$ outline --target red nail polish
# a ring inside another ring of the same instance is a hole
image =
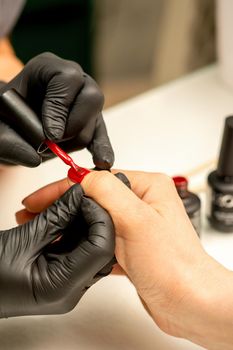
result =
[[[72,182],[78,183],[82,183],[81,182],[86,175],[91,172],[88,169],[81,167],[74,163],[73,159],[56,144],[49,140],[46,140],[45,143],[50,149],[53,153],[57,155],[64,163],[70,166],[70,168],[68,171],[68,176]]]

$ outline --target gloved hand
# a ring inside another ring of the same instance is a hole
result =
[[[104,209],[103,209],[92,200],[84,196],[80,185],[74,185],[58,200],[50,207],[28,223],[0,233],[0,298],[1,302],[0,313],[1,318],[14,316],[44,314],[58,314],[68,312],[75,306],[86,290],[100,278],[106,275],[111,271],[112,259],[114,255],[114,230],[111,218]],[[53,242],[60,236],[60,240]]]
[[[114,154],[107,133],[105,124],[101,113],[103,108],[104,98],[95,81],[83,71],[81,67],[75,62],[62,59],[55,55],[50,53],[43,53],[30,60],[23,69],[12,81],[0,88],[0,94],[11,88],[13,88],[22,96],[38,115],[41,119],[46,137],[51,140],[57,142],[65,151],[79,150],[87,147],[92,154],[94,163],[99,169],[109,169],[112,165],[114,161]],[[41,156],[14,131],[0,120],[0,162],[10,164],[21,164],[27,166],[34,167],[39,165],[41,161]],[[52,157],[52,152],[42,154],[44,158]]]

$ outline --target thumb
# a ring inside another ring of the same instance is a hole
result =
[[[114,175],[106,171],[102,171],[100,172],[92,172],[85,177],[82,182],[82,187],[86,195],[94,200],[104,208],[111,216],[116,229],[116,235],[123,235],[127,234],[127,238],[131,231],[135,235],[136,228],[145,220],[145,213],[148,208],[147,204],[142,201],[123,183]]]

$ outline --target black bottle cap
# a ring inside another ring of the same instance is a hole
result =
[[[3,93],[0,97],[0,119],[8,125],[13,129],[21,136],[37,151],[45,139],[42,124],[35,112],[30,108],[20,94],[14,89],[10,89]]]
[[[233,116],[230,116],[225,119],[225,124],[222,141],[220,152],[217,169],[217,175],[220,176],[226,176],[233,177]]]
[[[188,194],[188,179],[183,176],[174,176],[173,179],[175,185],[178,193],[181,198],[185,198]]]

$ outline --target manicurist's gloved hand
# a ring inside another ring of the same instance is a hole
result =
[[[32,220],[25,224],[9,230],[0,232],[0,318],[24,315],[49,314],[58,314],[67,312],[73,308],[88,288],[98,280],[110,272],[114,253],[114,230],[112,221],[108,213],[92,200],[85,197],[80,185],[74,185],[64,195],[51,206]]]
[[[99,169],[109,169],[112,165],[114,161],[114,156],[103,119],[102,112],[104,97],[96,83],[93,79],[84,72],[78,63],[62,59],[55,55],[50,53],[43,53],[30,60],[19,74],[11,81],[3,86],[0,85],[0,94],[13,87],[18,93],[24,97],[26,101],[33,109],[41,119],[45,135],[49,139],[58,143],[65,151],[79,150],[87,147],[92,154],[94,163]],[[32,167],[38,166],[41,162],[41,158],[32,147],[15,132],[4,123],[0,121],[0,162],[8,164],[20,164]],[[52,153],[44,153],[43,157],[50,157]]]

